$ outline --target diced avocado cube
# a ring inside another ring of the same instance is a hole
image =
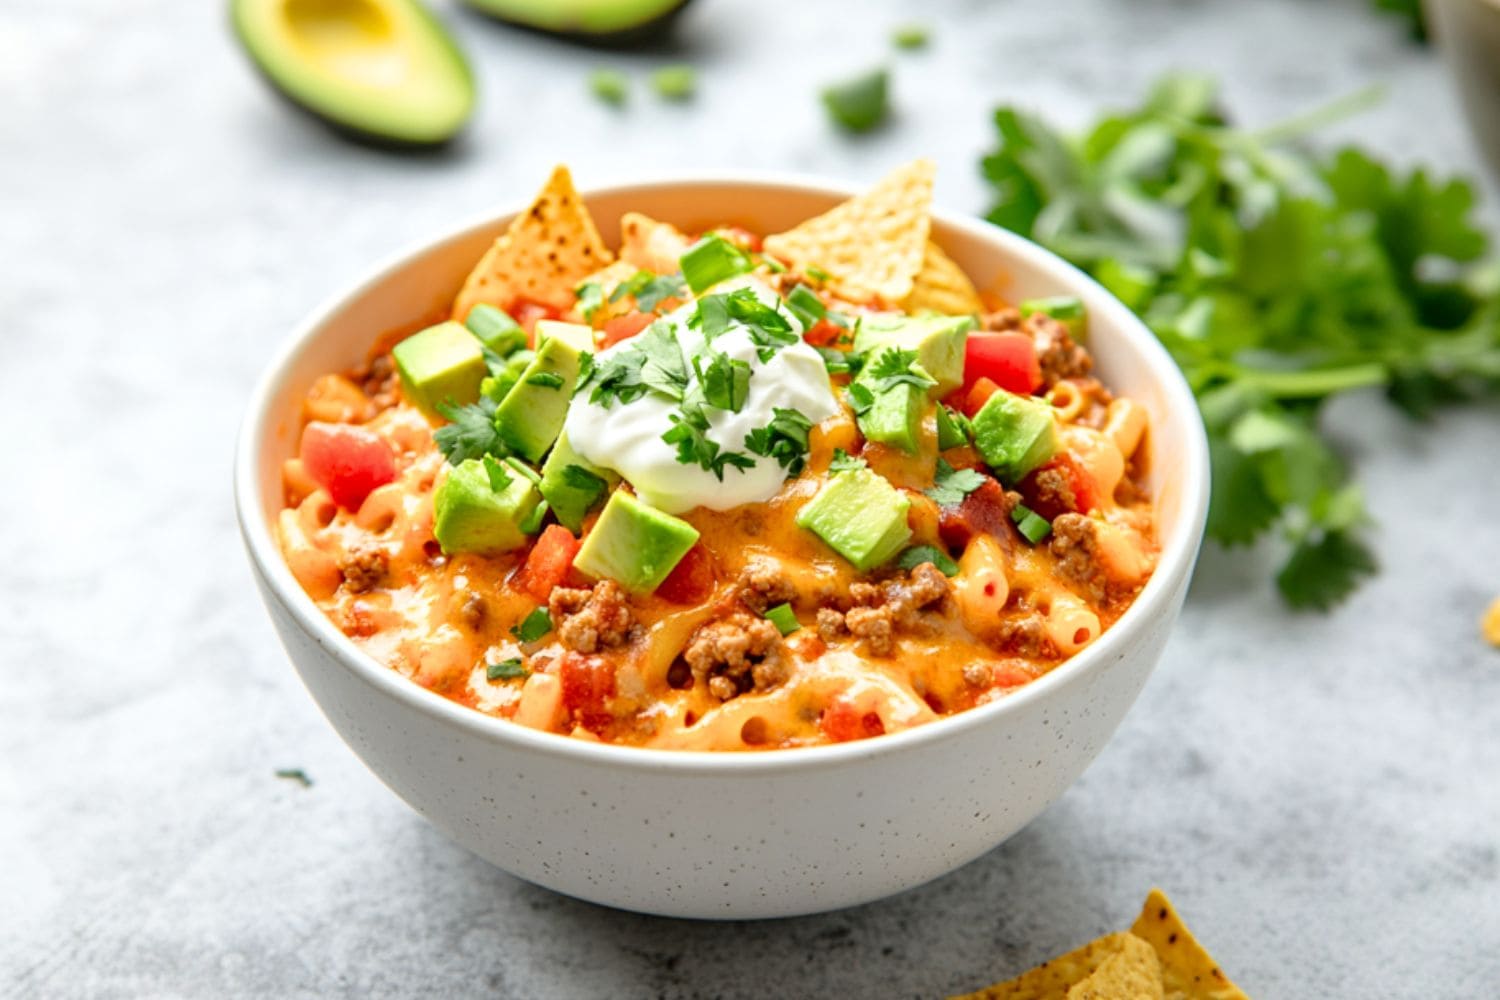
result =
[[[919,450],[921,421],[927,402],[926,390],[903,382],[874,392],[874,403],[857,417],[857,422],[861,432],[867,440],[899,448],[911,454],[916,454]]]
[[[922,315],[916,316],[875,314],[863,317],[856,332],[853,350],[872,360],[878,352],[890,347],[917,351],[918,363],[938,382],[930,391],[933,397],[945,396],[963,384],[966,334],[976,326],[971,316]]]
[[[629,592],[643,594],[654,591],[698,540],[699,532],[685,521],[652,508],[628,492],[616,490],[611,496],[599,518],[585,539],[572,565],[592,577],[613,579]]]
[[[542,468],[541,492],[560,522],[576,534],[581,530],[583,519],[608,490],[619,482],[619,477],[612,472],[593,465],[577,454],[569,443],[566,433],[561,433]]]
[[[449,321],[425,329],[403,340],[393,348],[392,354],[406,396],[425,413],[434,418],[440,417],[437,406],[448,401],[461,406],[474,403],[479,398],[481,381],[486,377],[487,369],[479,340],[460,323]]]
[[[470,458],[453,468],[434,493],[434,533],[444,552],[450,554],[465,552],[495,554],[519,547],[526,541],[527,533],[522,527],[542,499],[535,484],[526,476],[511,474],[503,489],[497,491],[492,487],[490,471],[483,460]]]
[[[508,314],[494,306],[486,303],[479,303],[472,307],[464,323],[471,333],[498,355],[504,357],[527,345],[527,336],[523,328]]]
[[[595,351],[594,330],[588,325],[546,320],[540,320],[535,325],[536,340],[539,347],[549,339],[560,338],[577,352],[591,352]]]
[[[975,447],[1003,483],[1012,487],[1034,469],[1052,458],[1060,448],[1055,417],[1051,405],[1044,400],[1017,395],[998,389],[971,420]]]
[[[939,449],[944,450],[969,444],[969,434],[966,428],[968,419],[946,406],[940,404],[937,409],[936,422]]]
[[[797,513],[795,523],[812,531],[859,570],[865,572],[883,564],[903,548],[912,535],[906,519],[910,500],[873,470],[862,468],[834,474],[814,498]]]
[[[1060,321],[1066,325],[1070,336],[1076,341],[1084,341],[1087,331],[1087,319],[1086,310],[1081,300],[1072,296],[1056,296],[1052,297],[1023,300],[1018,308],[1024,318],[1035,313],[1042,313]]]
[[[540,461],[560,433],[579,371],[580,352],[562,336],[551,336],[540,343],[535,356],[520,374],[518,381],[497,407],[496,426],[501,437],[514,451],[532,463]]]

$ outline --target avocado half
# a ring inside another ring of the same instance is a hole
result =
[[[691,0],[466,0],[469,6],[506,22],[592,44],[605,45],[622,45],[641,41],[665,28],[688,4]]]
[[[284,97],[337,129],[388,145],[425,146],[441,144],[460,132],[475,106],[475,83],[468,61],[442,23],[417,0],[231,0],[231,18],[235,33],[256,67]]]

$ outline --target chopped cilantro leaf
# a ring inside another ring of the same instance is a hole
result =
[[[576,304],[585,321],[592,322],[593,316],[604,303],[603,288],[598,282],[587,282],[575,288]]]
[[[968,417],[962,413],[947,406],[940,404],[937,409],[936,420],[939,450],[943,450],[968,444],[972,437],[972,426]]]
[[[883,68],[878,68],[848,80],[828,86],[821,93],[822,102],[833,120],[844,129],[853,132],[869,131],[884,122],[889,112],[888,94],[890,74]]]
[[[809,444],[809,434],[812,427],[812,421],[797,410],[774,408],[772,420],[764,427],[753,430],[745,439],[745,447],[753,453],[774,459],[794,477],[804,468]]]
[[[680,346],[669,324],[658,321],[628,342],[628,346],[612,353],[602,361],[594,361],[592,367],[590,401],[606,408],[616,399],[623,403],[629,403],[652,390],[670,399],[681,400],[687,384],[687,370]]]
[[[630,278],[616,287],[609,297],[609,303],[616,303],[626,296],[633,296],[639,309],[644,312],[654,312],[662,301],[681,296],[686,286],[684,279],[680,274],[658,275],[648,270],[640,270]]]
[[[754,460],[743,453],[722,451],[719,444],[707,438],[709,423],[700,405],[685,403],[682,409],[669,415],[672,427],[661,436],[662,440],[677,447],[679,463],[687,465],[697,465],[710,472],[722,481],[726,465],[742,469],[754,466]]]
[[[814,348],[823,360],[827,372],[831,375],[847,374],[852,375],[859,371],[862,357],[851,352],[828,347],[816,347]]]
[[[531,612],[517,625],[510,629],[511,634],[522,643],[530,643],[538,641],[552,630],[552,623],[548,610],[543,607],[537,607]]]
[[[564,379],[556,373],[548,371],[539,371],[526,378],[527,384],[536,385],[541,387],[557,389],[563,387]]]
[[[582,350],[579,354],[579,366],[573,391],[575,395],[587,384],[591,381],[594,370],[594,353]]]
[[[512,657],[487,665],[486,672],[487,679],[491,681],[516,679],[528,676],[530,672],[523,667],[521,659]]]
[[[586,493],[590,495],[589,506],[609,487],[605,479],[580,465],[574,464],[568,464],[563,470],[562,475],[564,486]]]
[[[498,493],[504,492],[512,483],[513,478],[504,465],[491,454],[486,453],[482,458],[482,462],[487,475],[489,484],[492,491]]]
[[[487,397],[481,397],[476,403],[458,406],[449,401],[437,405],[438,413],[451,422],[433,432],[434,441],[450,463],[457,465],[470,458],[477,458],[487,454],[500,457],[510,453],[495,427],[494,420],[497,404]]]
[[[909,571],[924,563],[930,562],[947,577],[956,576],[959,571],[959,566],[947,553],[932,545],[917,545],[906,549],[895,561],[895,566]]]
[[[829,466],[829,475],[850,471],[855,471],[867,467],[867,462],[861,457],[851,455],[841,448],[836,448]]]
[[[909,384],[923,389],[936,385],[936,381],[918,363],[918,353],[914,350],[905,350],[889,346],[877,355],[867,369],[867,373],[874,381],[877,389],[882,391],[899,384]]]
[[[938,458],[934,486],[923,492],[940,505],[949,506],[960,504],[968,494],[981,486],[989,478],[975,469],[956,469],[943,459]]]
[[[694,360],[705,400],[708,406],[737,413],[741,411],[747,399],[751,370],[748,362],[719,353],[714,353],[708,365],[702,368],[699,358]]]

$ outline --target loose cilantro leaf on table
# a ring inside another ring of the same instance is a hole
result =
[[[975,469],[956,469],[943,459],[939,457],[933,486],[924,492],[929,497],[939,504],[945,506],[952,506],[962,503],[967,495],[980,487],[989,478]]]
[[[657,95],[665,100],[678,101],[688,100],[695,94],[697,81],[696,72],[691,66],[684,64],[678,64],[661,67],[651,73],[650,82]]]
[[[1311,153],[1300,143],[1308,133],[1369,103],[1365,93],[1261,130],[1232,127],[1219,112],[1215,84],[1201,77],[1164,78],[1139,107],[1108,115],[1082,136],[1069,136],[1012,107],[996,111],[997,147],[982,163],[996,196],[989,220],[1035,239],[1090,272],[1142,316],[1180,365],[1197,396],[1210,439],[1214,488],[1207,532],[1224,545],[1246,544],[1276,530],[1290,548],[1276,583],[1293,606],[1325,608],[1347,596],[1377,565],[1360,534],[1368,516],[1348,470],[1318,424],[1323,402],[1349,390],[1379,386],[1399,408],[1418,419],[1446,401],[1500,396],[1500,292],[1487,238],[1473,222],[1474,188],[1466,180],[1436,178],[1421,168],[1403,175],[1358,149]]]
[[[797,410],[773,407],[773,418],[766,426],[751,431],[745,438],[745,447],[754,454],[773,458],[793,476],[798,475],[804,466],[809,446],[809,436],[812,426],[811,420]]]
[[[509,452],[495,426],[494,420],[497,404],[487,397],[481,397],[476,403],[460,406],[448,401],[437,405],[438,413],[451,422],[433,432],[434,441],[450,463],[457,465],[470,458],[477,458],[487,455],[504,458]]]
[[[626,103],[629,91],[629,80],[621,71],[605,68],[598,68],[589,73],[588,84],[594,96],[603,102],[612,106],[621,107]]]

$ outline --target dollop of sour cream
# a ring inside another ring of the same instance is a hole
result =
[[[709,291],[717,293],[748,286],[760,302],[774,307],[786,317],[799,336],[797,342],[780,348],[764,362],[744,325],[737,322],[713,341],[713,350],[748,363],[751,372],[744,406],[737,413],[710,407],[703,409],[710,426],[705,435],[724,451],[742,452],[755,463],[747,468],[724,467],[722,481],[712,471],[678,461],[677,447],[662,440],[680,403],[650,391],[627,404],[613,399],[608,406],[590,402],[587,388],[572,399],[564,427],[570,446],[589,463],[618,472],[646,503],[673,515],[699,506],[720,510],[771,499],[789,476],[777,460],[748,453],[745,436],[771,422],[776,408],[797,410],[816,425],[839,411],[821,355],[800,339],[802,325],[767,285],[751,277],[723,283]],[[707,352],[702,335],[687,324],[698,305],[693,301],[664,316],[688,361],[690,386],[698,381],[691,361]],[[597,364],[629,346],[628,340],[599,354]]]

